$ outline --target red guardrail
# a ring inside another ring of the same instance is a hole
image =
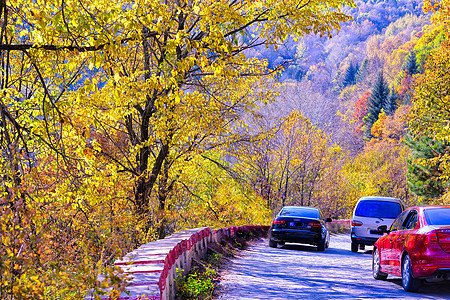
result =
[[[231,237],[240,232],[245,234],[252,233],[257,234],[268,230],[270,226],[250,225],[237,227],[236,226],[212,230],[208,227],[184,230],[164,239],[145,244],[134,250],[115,262],[115,266],[121,268],[126,275],[129,283],[125,291],[120,295],[119,300],[171,300],[175,298],[176,290],[175,280],[177,275],[176,270],[183,270],[183,275],[185,275],[190,271],[193,258],[200,259],[206,256],[208,244],[220,242],[225,237]],[[94,299],[94,295],[90,294],[85,299]],[[101,297],[101,299],[111,299],[107,297]]]

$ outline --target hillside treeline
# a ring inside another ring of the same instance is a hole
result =
[[[304,195],[308,195],[306,204],[318,206],[333,217],[348,217],[356,200],[363,196],[372,195],[388,196],[400,198],[408,205],[418,204],[448,203],[447,142],[445,133],[446,105],[448,81],[445,74],[449,71],[445,61],[448,47],[447,3],[405,1],[402,5],[397,1],[356,2],[359,6],[348,10],[355,19],[343,25],[335,38],[327,39],[312,36],[285,44],[286,56],[294,60],[282,76],[283,82],[277,101],[261,112],[267,120],[283,118],[287,120],[298,114],[307,119],[318,132],[322,132],[329,140],[323,147],[318,139],[316,144],[326,154],[327,159],[319,158],[320,162],[333,162],[330,166],[325,163],[318,170],[311,162],[309,170],[313,175],[317,169],[320,175],[302,176],[296,175],[306,160],[299,155],[287,155],[287,160],[291,161],[285,171],[293,174],[276,176],[278,181],[285,183],[292,179],[292,184],[277,184],[287,188],[281,193],[274,193],[278,199],[272,207],[275,211],[283,204],[304,204]],[[274,134],[273,142],[275,149],[280,142],[286,146],[284,134]],[[276,53],[269,49],[258,53],[274,62]],[[276,164],[278,158],[274,157],[268,160],[274,163],[273,170],[283,170]],[[304,150],[313,155],[305,145]],[[283,176],[291,177],[286,181]]]
[[[446,103],[448,96],[448,2],[377,1],[361,2],[328,0],[323,3],[273,0],[231,1],[204,0],[194,1],[14,1],[0,2],[1,115],[0,124],[1,159],[0,294],[1,299],[81,299],[89,289],[100,295],[106,290],[113,299],[125,286],[122,276],[111,266],[114,260],[140,245],[186,228],[205,226],[214,227],[249,224],[267,224],[281,206],[290,204],[319,206],[327,217],[346,218],[358,197],[371,194],[399,197],[407,203],[447,201],[448,184]]]

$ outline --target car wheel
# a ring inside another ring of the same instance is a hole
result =
[[[325,241],[321,242],[317,245],[317,250],[320,251],[325,251]]]
[[[380,262],[379,250],[376,247],[373,251],[373,260],[372,265],[373,277],[378,280],[386,280],[388,276],[388,274],[381,271]]]
[[[325,245],[325,248],[329,248],[329,241],[327,241]]]
[[[278,243],[280,245],[285,245],[285,242],[283,241]]]
[[[406,292],[417,292],[421,285],[421,280],[413,277],[411,261],[409,255],[407,255],[403,258],[402,267],[402,283],[403,287]]]
[[[354,252],[358,252],[358,247],[360,246],[356,243],[353,243],[352,241],[351,246],[351,251]]]
[[[269,242],[269,247],[274,248],[278,247],[277,246],[277,242],[274,241],[270,239]]]

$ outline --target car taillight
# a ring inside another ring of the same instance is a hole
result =
[[[286,223],[285,222],[284,220],[279,220],[275,219],[274,221],[273,219],[273,224],[281,225]]]
[[[445,243],[450,243],[450,231],[448,230],[444,231],[438,231],[437,233],[438,241],[440,244]]]
[[[438,238],[436,233],[434,232],[433,232],[429,234],[427,239],[428,243],[436,243],[438,242]]]
[[[364,224],[360,221],[354,220],[351,221],[351,226],[361,226]]]
[[[310,222],[308,225],[313,228],[316,228],[321,227],[321,223],[316,221],[317,222]]]

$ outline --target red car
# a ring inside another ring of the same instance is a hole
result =
[[[384,235],[378,239],[374,246],[373,253],[373,260],[372,267],[374,279],[385,280],[389,274],[397,275],[402,277],[402,284],[405,291],[412,292],[417,291],[420,287],[423,280],[430,282],[436,282],[450,279],[450,206],[416,206],[406,210],[394,221],[389,230],[385,225],[377,228]]]

